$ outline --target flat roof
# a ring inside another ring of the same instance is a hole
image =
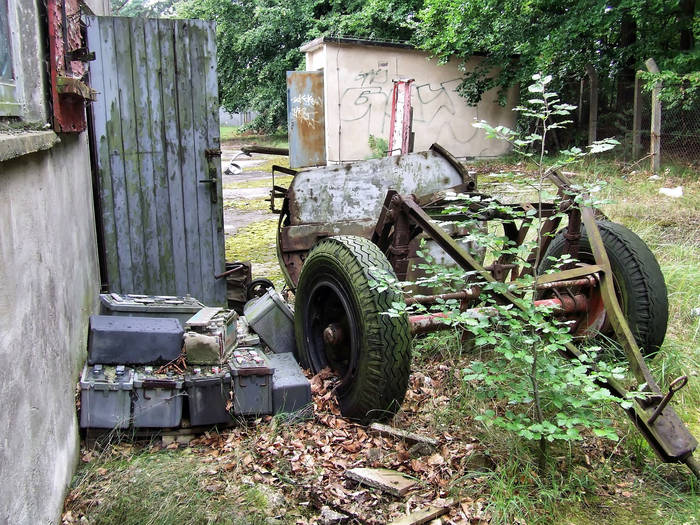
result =
[[[338,37],[322,36],[301,45],[299,49],[302,52],[309,52],[319,47],[325,43],[380,47],[388,47],[406,49],[416,49],[414,45],[395,41],[385,41],[346,37]]]

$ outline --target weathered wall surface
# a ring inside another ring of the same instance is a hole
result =
[[[20,155],[23,133],[0,136],[12,154],[2,156],[10,160],[0,161],[0,342],[0,468],[3,483],[0,492],[0,523],[23,524],[59,523],[64,496],[78,460],[79,440],[74,398],[76,381],[85,356],[88,316],[98,309],[99,275],[87,134],[60,135],[61,142],[52,146],[55,139],[44,144],[45,150]],[[23,81],[33,88],[24,118],[29,122],[46,122],[49,96],[42,74],[44,58],[40,27],[42,21],[35,1],[19,3],[18,18],[21,22],[21,47],[14,50],[21,53]],[[89,0],[88,5],[100,15],[108,8],[108,0]]]
[[[57,523],[65,490],[71,478],[78,456],[79,442],[74,400],[75,385],[85,354],[88,315],[96,311],[99,280],[87,139],[83,136],[64,136],[62,143],[45,152],[32,153],[0,164],[0,317],[3,321],[0,331],[0,396],[3,408],[0,412],[0,469],[3,474],[3,488],[0,492],[0,523]]]
[[[388,140],[391,114],[391,96],[394,79],[411,78],[415,80],[412,90],[413,128],[415,135],[414,151],[426,150],[432,143],[438,142],[456,156],[498,156],[510,150],[506,143],[486,138],[483,132],[471,126],[474,119],[486,120],[493,125],[514,126],[516,116],[512,110],[517,98],[517,88],[510,89],[507,106],[503,107],[496,104],[497,92],[493,90],[487,93],[476,107],[468,106],[465,100],[455,90],[463,77],[455,61],[441,66],[429,59],[426,53],[412,49],[324,42],[318,47],[307,50],[307,70],[325,69],[324,86],[327,157],[331,162],[361,160],[372,154],[368,144],[369,134]],[[480,58],[474,57],[467,67],[472,67]]]

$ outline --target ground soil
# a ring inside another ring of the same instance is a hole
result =
[[[254,167],[263,165],[275,156],[256,154],[252,154],[250,158],[243,155],[240,149],[242,144],[238,141],[227,141],[222,144],[222,171],[226,170],[233,161],[244,171],[231,175],[223,174],[224,221],[225,235],[232,236],[240,229],[250,224],[275,216],[270,210],[247,210],[238,208],[232,205],[225,206],[241,200],[263,199],[269,196],[271,185],[271,174],[266,171],[257,171]],[[253,183],[256,187],[231,188],[232,184],[238,187],[239,183]]]

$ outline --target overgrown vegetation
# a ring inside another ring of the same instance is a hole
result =
[[[541,243],[539,234],[520,244],[507,238],[499,227],[483,229],[477,217],[457,223],[471,232],[469,239],[486,250],[487,261],[509,261],[532,271],[503,282],[485,280],[475,273],[436,265],[427,251],[417,253],[428,262],[420,266],[427,274],[416,282],[421,285],[441,285],[446,292],[463,290],[465,280],[481,289],[481,306],[492,312],[476,316],[462,311],[458,300],[441,301],[432,309],[416,303],[410,308],[397,303],[389,314],[395,315],[408,309],[422,313],[431,310],[447,316],[446,322],[472,334],[475,345],[487,359],[477,358],[462,370],[462,380],[486,399],[495,399],[508,403],[504,410],[487,409],[475,418],[489,425],[494,425],[523,438],[540,442],[540,469],[544,469],[547,441],[581,441],[581,431],[592,431],[595,435],[617,440],[617,435],[606,418],[601,417],[600,407],[617,399],[607,390],[597,385],[595,381],[624,377],[625,367],[609,365],[599,358],[599,347],[585,348],[578,360],[562,358],[566,343],[571,343],[570,322],[556,321],[552,306],[535,306],[536,290],[533,282],[545,255],[537,250],[534,262],[528,258]],[[595,142],[586,152],[574,147],[552,163],[545,163],[545,147],[548,132],[565,126],[573,106],[562,103],[549,87],[552,77],[535,74],[528,89],[532,99],[515,109],[538,122],[540,132],[522,136],[503,126],[493,127],[484,121],[474,124],[486,131],[487,136],[509,141],[517,152],[529,159],[534,169],[525,175],[511,173],[509,178],[513,184],[524,184],[535,191],[535,203],[556,198],[549,194],[548,174],[580,160],[587,155],[608,150],[617,143],[613,139]],[[455,203],[444,212],[469,215],[470,206],[478,205],[482,216],[500,216],[500,225],[528,220],[532,231],[539,232],[544,220],[535,206],[526,211],[515,211],[494,199],[477,196],[455,195]],[[593,205],[587,189],[579,188],[580,194],[571,194],[575,206]],[[520,296],[504,306],[499,300],[500,293],[517,290]],[[565,257],[555,261],[551,271],[571,261]],[[630,400],[618,399],[626,408],[632,404]]]
[[[485,362],[491,351],[454,331],[415,340],[413,370],[405,403],[394,421],[396,426],[438,438],[441,446],[432,456],[412,457],[403,443],[372,435],[367,428],[339,418],[329,390],[315,388],[316,415],[307,423],[289,423],[277,417],[202,436],[186,445],[116,444],[94,451],[83,448],[82,461],[65,504],[64,524],[91,523],[314,523],[322,505],[357,513],[365,523],[380,523],[429,502],[453,500],[449,519],[456,523],[527,524],[571,523],[575,524],[696,523],[700,510],[697,484],[682,466],[661,464],[621,411],[609,405],[596,407],[589,417],[602,421],[621,438],[617,443],[583,428],[574,442],[553,440],[542,469],[537,442],[483,421],[485,414],[505,414],[513,407],[503,398],[484,395],[483,382],[465,379],[462,371],[478,360]],[[585,187],[602,182],[598,199],[605,214],[635,231],[651,246],[664,271],[670,299],[670,323],[665,343],[649,364],[662,385],[683,373],[690,375],[690,384],[673,399],[674,406],[695,435],[700,434],[700,320],[690,312],[700,305],[700,184],[696,173],[684,165],[672,166],[656,180],[637,166],[627,166],[607,158],[585,158],[582,163],[568,169],[574,182]],[[227,240],[227,259],[253,259],[255,276],[268,276],[280,287],[283,282],[274,253],[274,218],[242,229],[240,235]],[[409,500],[399,500],[348,482],[343,473],[350,465],[397,468],[422,481],[420,488]],[[514,158],[470,164],[468,169],[478,173],[480,190],[489,195],[494,189],[507,198],[509,190],[519,191],[508,174],[517,172],[536,181],[539,172]],[[684,186],[684,196],[676,200],[658,195],[659,187]],[[269,185],[268,180],[246,182],[246,187]],[[565,157],[547,160],[545,166],[565,161]],[[481,336],[492,336],[492,330],[483,329]]]
[[[276,289],[281,290],[284,285],[284,279],[277,260],[275,245],[278,219],[274,217],[250,224],[238,230],[235,235],[227,237],[225,247],[227,261],[251,261],[253,265],[254,277],[266,277],[274,282]]]
[[[267,131],[275,130],[286,121],[286,71],[303,69],[303,55],[298,49],[301,44],[320,36],[347,36],[380,40],[408,41],[442,61],[454,58],[464,66],[464,80],[459,90],[469,104],[478,102],[486,90],[497,88],[504,103],[506,89],[517,84],[526,86],[531,75],[542,70],[555,72],[558,80],[555,88],[566,102],[579,100],[579,81],[586,76],[586,65],[592,65],[600,79],[601,121],[609,113],[623,114],[631,105],[635,72],[645,70],[644,61],[652,56],[663,72],[661,77],[647,77],[649,87],[657,78],[665,81],[663,96],[666,103],[687,105],[697,103],[700,56],[695,45],[700,32],[693,0],[622,0],[617,2],[528,0],[470,0],[354,0],[347,2],[324,0],[301,0],[289,3],[282,0],[112,0],[113,12],[128,16],[148,16],[169,15],[216,20],[217,24],[218,70],[222,105],[231,111],[255,110],[260,114],[247,128]]]

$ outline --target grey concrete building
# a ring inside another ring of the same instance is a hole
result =
[[[0,412],[0,468],[4,484],[0,494],[0,523],[27,524],[58,523],[65,493],[79,456],[79,438],[74,399],[76,381],[84,358],[88,316],[96,311],[100,283],[87,132],[54,133],[51,123],[51,92],[49,84],[46,14],[53,2],[34,0],[0,0],[0,319],[0,398],[4,407]],[[94,14],[105,14],[109,8],[109,0],[84,0]]]

